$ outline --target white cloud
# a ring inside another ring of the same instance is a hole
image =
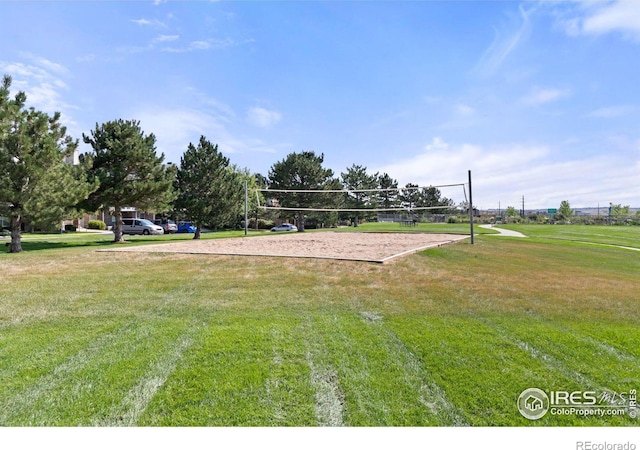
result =
[[[375,171],[386,172],[402,186],[410,182],[425,186],[467,182],[467,171],[472,170],[474,204],[482,209],[497,208],[500,202],[503,209],[507,206],[518,206],[524,194],[526,208],[539,208],[556,207],[564,198],[577,207],[593,206],[610,202],[636,205],[638,201],[637,190],[629,187],[638,186],[637,171],[640,166],[640,153],[632,151],[577,159],[558,159],[558,150],[549,146],[533,144],[519,144],[495,146],[488,146],[469,144],[450,144],[439,138],[434,138],[419,154],[374,169]],[[458,202],[464,199],[461,187],[441,189],[443,195],[453,199]]]
[[[547,88],[541,88],[537,87],[533,89],[532,88],[531,92],[522,99],[523,102],[528,105],[539,105],[548,103],[553,102],[570,95],[571,91],[567,89]]]
[[[48,72],[53,72],[57,74],[64,75],[68,74],[69,70],[64,66],[58,63],[56,63],[48,59],[28,53],[21,52],[20,56],[26,59],[31,61],[34,65],[38,66],[44,70]]]
[[[152,22],[146,19],[140,18],[142,19],[131,19],[131,22],[135,23],[141,26],[144,26],[151,25]]]
[[[164,153],[167,161],[179,164],[181,155],[186,150],[189,143],[197,144],[200,136],[205,135],[216,144],[214,136],[218,136],[223,128],[214,117],[200,111],[187,109],[168,109],[146,108],[132,115],[141,122],[142,129],[147,133],[152,133],[156,136],[158,152]]]
[[[61,77],[68,74],[66,67],[44,58],[28,54],[21,55],[32,62],[31,63],[17,62],[8,62],[0,61],[0,72],[12,76],[12,91],[24,91],[27,96],[27,104],[38,110],[51,114],[55,112],[60,112],[62,116],[61,122],[70,129],[78,124],[72,119],[70,111],[79,109],[65,100],[65,94],[68,89],[67,83]]]
[[[269,128],[281,121],[282,116],[279,112],[259,107],[253,107],[248,110],[247,114],[247,118],[248,122],[255,126],[263,128]]]
[[[494,35],[494,39],[490,46],[484,52],[474,71],[482,76],[491,76],[500,68],[503,63],[518,47],[529,35],[531,28],[530,15],[532,10],[527,11],[520,5],[518,23],[516,29],[503,33],[496,29]]]
[[[198,108],[208,111],[207,113],[215,116],[217,121],[225,123],[230,123],[236,116],[236,114],[232,107],[225,103],[215,98],[211,97],[205,92],[193,86],[184,86],[184,94],[190,104],[199,104]]]
[[[209,49],[211,46],[210,42],[204,41],[193,41],[192,43],[191,41],[189,48],[193,50],[205,50]]]
[[[165,47],[160,50],[171,53],[186,53],[196,51],[200,51],[214,49],[223,49],[234,45],[234,41],[229,38],[224,39],[216,39],[198,40],[190,42],[187,46],[183,47]]]
[[[615,105],[617,106],[612,106],[600,108],[591,112],[587,114],[587,117],[598,118],[616,118],[625,116],[635,112],[638,108],[634,106],[628,105]]]
[[[131,19],[131,23],[132,22],[140,26],[148,27],[161,28],[166,28],[166,24],[163,22],[156,19],[151,20],[143,18],[139,18],[141,19]]]
[[[153,133],[157,139],[157,151],[165,154],[165,161],[179,164],[181,157],[190,142],[196,146],[201,134],[213,143],[218,145],[221,152],[226,155],[248,153],[274,153],[279,150],[259,139],[251,138],[240,138],[231,133],[227,127],[227,117],[218,115],[195,109],[179,109],[167,108],[163,109],[148,107],[137,111],[131,116],[140,120],[142,129],[147,133]]]
[[[583,32],[588,33],[601,34],[616,31],[620,31],[626,33],[630,33],[640,39],[640,3],[635,0],[618,0],[601,8],[594,14],[584,19],[582,26]]]
[[[475,110],[471,106],[464,104],[459,104],[455,106],[455,111],[458,115],[463,116],[470,116],[474,114],[475,114]]]
[[[560,22],[567,34],[574,36],[587,34],[600,35],[615,32],[619,32],[633,40],[640,41],[640,3],[636,0],[618,0],[597,2],[596,1],[583,1],[579,2],[579,8],[572,11],[571,15],[564,14]]]
[[[78,56],[75,58],[76,62],[85,63],[90,63],[95,61],[96,59],[96,55],[94,54],[85,54],[87,55]]]
[[[179,39],[179,35],[160,35],[155,38],[154,38],[152,42],[155,43],[166,42],[170,42],[175,41]]]
[[[387,172],[403,184],[410,182],[426,185],[447,184],[465,180],[466,170],[474,168],[494,178],[504,176],[515,166],[523,169],[529,166],[531,162],[547,154],[549,150],[545,147],[516,145],[509,147],[504,147],[487,149],[481,146],[470,144],[452,145],[437,136],[418,155],[403,161],[385,166],[380,171]]]

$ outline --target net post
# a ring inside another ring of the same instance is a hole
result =
[[[245,199],[244,206],[244,235],[247,236],[248,234],[248,182],[245,178],[244,183],[244,201]]]
[[[470,233],[471,243],[473,246],[474,242],[474,220],[473,213],[472,190],[472,185],[471,170],[468,170],[469,195],[469,204],[470,226]]]

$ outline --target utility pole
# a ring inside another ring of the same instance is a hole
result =
[[[473,246],[474,242],[474,221],[473,212],[472,191],[472,187],[471,170],[468,171],[469,193],[469,203],[470,225],[470,231],[471,243]]]
[[[245,197],[244,206],[244,235],[247,236],[248,232],[248,182],[245,178],[244,183],[244,193]]]

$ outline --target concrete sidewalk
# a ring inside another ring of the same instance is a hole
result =
[[[494,236],[513,237],[526,238],[527,236],[521,233],[516,231],[508,230],[496,227],[490,224],[488,225],[479,225],[479,227],[489,229],[491,229],[499,232],[500,233],[496,235],[492,234],[486,234],[486,236]]]

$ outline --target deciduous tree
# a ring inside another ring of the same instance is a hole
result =
[[[560,205],[556,214],[556,218],[557,220],[566,221],[570,219],[574,212],[570,205],[569,201],[565,200],[563,200]]]
[[[630,207],[629,205],[623,206],[621,205],[623,204],[612,204],[611,202],[610,207],[610,216],[615,217],[622,217],[627,216],[629,215]]]
[[[514,218],[518,216],[519,216],[519,214],[515,207],[511,206],[508,206],[506,210],[506,216],[510,218]]]

